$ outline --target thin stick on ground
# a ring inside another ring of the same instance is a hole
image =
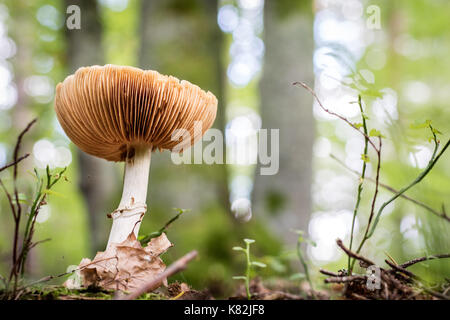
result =
[[[337,239],[336,242],[339,247],[349,256],[364,263],[367,266],[375,265],[375,263],[368,259],[352,251],[345,247],[341,239]]]
[[[428,260],[437,259],[450,258],[450,254],[440,254],[413,259],[402,264],[398,264],[389,260],[384,260],[391,269],[378,267],[379,273],[377,276],[371,272],[367,275],[362,274],[354,275],[349,275],[341,271],[337,273],[321,269],[320,272],[329,277],[324,280],[325,283],[340,283],[344,284],[344,296],[353,299],[388,299],[392,300],[405,299],[429,299],[431,296],[438,299],[449,300],[450,298],[447,294],[449,290],[445,289],[441,292],[433,290],[428,282],[405,268],[416,263]],[[340,239],[335,242],[347,255],[362,262],[361,266],[366,269],[374,264],[371,260],[345,247]],[[378,287],[369,287],[369,285],[374,285],[374,280],[379,281]]]
[[[177,273],[186,269],[189,262],[193,260],[199,253],[195,250],[188,253],[170,265],[166,270],[150,281],[144,285],[128,295],[116,295],[115,300],[133,300],[145,293],[153,291],[161,285],[165,279]]]
[[[340,274],[326,270],[321,268],[319,271],[321,273],[325,275],[327,275],[333,277],[339,277],[340,275]]]
[[[364,281],[368,278],[366,276],[360,275],[355,275],[351,276],[343,276],[331,277],[324,280],[326,284],[327,283],[343,283],[357,281]]]
[[[439,259],[450,258],[450,254],[437,254],[439,255],[434,255],[426,256],[418,258],[413,259],[404,263],[400,265],[399,266],[403,268],[407,268],[417,263],[418,263],[429,260]]]

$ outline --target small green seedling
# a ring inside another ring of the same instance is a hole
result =
[[[247,266],[246,268],[246,272],[245,276],[234,276],[233,279],[238,280],[244,280],[245,282],[247,297],[249,301],[251,298],[250,288],[249,287],[252,267],[254,266],[262,268],[266,268],[266,264],[259,262],[255,261],[251,261],[250,252],[250,244],[254,243],[256,241],[252,239],[243,239],[246,244],[246,248],[238,247],[240,246],[233,247],[233,250],[237,251],[241,251],[245,253],[246,257]]]
[[[313,241],[304,237],[304,232],[301,230],[291,230],[294,232],[298,235],[297,244],[296,249],[297,255],[303,267],[304,271],[304,273],[297,273],[292,275],[291,278],[292,280],[297,279],[301,279],[306,278],[310,286],[312,296],[314,299],[316,298],[312,281],[310,276],[307,262],[305,258],[301,247],[302,243],[308,243],[315,247],[316,243]]]

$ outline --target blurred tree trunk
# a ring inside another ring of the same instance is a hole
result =
[[[258,167],[256,174],[254,192],[255,214],[262,214],[270,220],[273,226],[285,240],[292,241],[296,236],[288,231],[293,228],[307,230],[311,207],[312,151],[314,136],[314,121],[312,111],[312,99],[308,91],[292,86],[293,81],[303,81],[313,85],[313,67],[312,62],[313,44],[313,19],[310,1],[290,0],[266,1],[264,14],[265,62],[262,80],[260,81],[262,129],[279,129],[280,140],[279,147],[279,172],[272,176],[261,176]]]
[[[221,129],[225,126],[224,106],[222,54],[222,34],[216,23],[217,11],[217,1],[209,0],[156,0],[142,2],[140,29],[142,33],[140,57],[140,66],[145,69],[152,69],[164,74],[169,74],[189,81],[215,94],[219,101],[218,112],[214,126]],[[151,181],[149,192],[150,198],[150,203],[153,208],[160,204],[166,208],[177,207],[196,209],[209,204],[218,203],[225,207],[229,205],[226,169],[226,165],[175,165],[171,162],[169,151],[162,154],[157,154],[152,158]],[[168,192],[168,190],[186,190],[186,192]]]
[[[79,186],[87,205],[89,217],[89,226],[91,241],[91,249],[93,253],[99,250],[103,250],[107,240],[108,232],[108,225],[106,216],[108,207],[108,196],[113,190],[115,174],[113,164],[104,160],[89,155],[78,149],[77,148],[78,155],[79,177]],[[66,7],[73,4],[78,5],[81,10],[81,30],[70,30],[66,28],[67,46],[67,62],[70,73],[75,72],[80,66],[101,65],[104,63],[104,55],[101,43],[102,41],[102,28],[100,20],[99,8],[96,1],[88,0],[66,0]]]

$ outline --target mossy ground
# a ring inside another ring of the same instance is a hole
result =
[[[69,289],[63,286],[52,285],[50,286],[31,287],[26,289],[20,296],[19,300],[112,300],[114,297],[114,291],[107,291],[95,288],[79,289]],[[168,299],[168,297],[161,293],[147,293],[138,298],[138,300],[161,300]],[[3,292],[0,292],[0,296],[2,296]]]

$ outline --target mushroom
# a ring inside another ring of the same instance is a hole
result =
[[[111,215],[113,222],[107,245],[122,243],[132,232],[137,237],[141,221],[146,211],[146,200],[151,154],[155,149],[180,152],[194,144],[211,126],[215,118],[217,109],[217,98],[210,92],[206,92],[187,81],[179,81],[176,77],[162,75],[155,71],[123,66],[107,65],[101,66],[82,67],[57,85],[55,103],[56,115],[63,129],[72,142],[85,152],[91,155],[111,161],[125,162],[124,183],[122,196],[119,206]],[[190,133],[190,140],[179,143],[182,134],[177,129],[183,129]],[[201,130],[193,130],[196,123],[201,123]]]

